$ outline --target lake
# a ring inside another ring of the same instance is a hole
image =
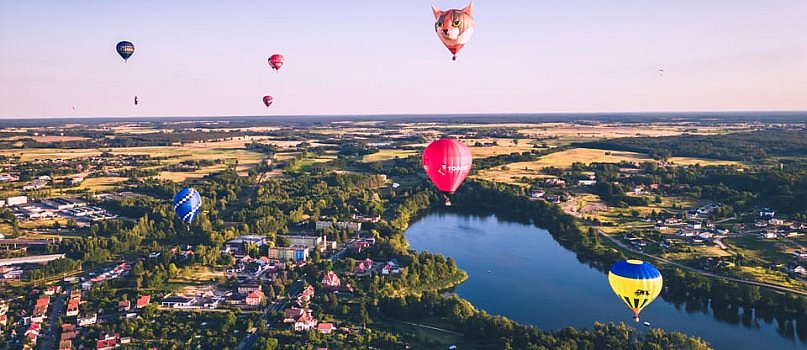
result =
[[[560,246],[546,230],[531,225],[503,220],[493,215],[485,216],[447,212],[432,212],[413,223],[405,233],[412,249],[442,254],[453,258],[459,267],[468,273],[469,280],[453,289],[457,294],[471,302],[474,306],[491,314],[502,315],[520,323],[534,325],[543,330],[556,330],[567,326],[591,328],[594,322],[624,322],[639,328],[646,328],[632,321],[632,312],[611,291],[606,274],[578,261],[574,253]],[[729,323],[716,319],[710,310],[691,311],[659,298],[641,312],[641,320],[668,331],[678,331],[705,339],[716,349],[806,349],[807,343],[797,339],[794,330],[785,331],[775,324],[755,319],[748,325]]]

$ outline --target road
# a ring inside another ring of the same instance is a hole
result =
[[[465,336],[461,333],[445,329],[427,325],[420,324],[409,322],[397,320],[395,321],[398,322],[409,325],[424,328],[435,330],[442,332],[448,333],[460,336]]]
[[[57,321],[65,306],[65,301],[70,291],[69,287],[62,293],[60,293],[52,303],[51,311],[48,318],[49,322],[49,326],[45,332],[40,349],[45,350],[57,349],[58,344],[58,340],[56,337],[57,333]]]
[[[304,285],[303,281],[307,274],[302,274],[285,292],[286,297],[281,300],[271,304],[265,308],[261,317],[265,318],[270,310],[273,312],[279,312],[284,310],[289,300],[301,292]],[[255,349],[258,336],[254,330],[244,338],[237,346],[236,350],[248,350]]]
[[[329,258],[332,261],[330,262],[335,262],[348,250],[348,246],[346,245],[343,249],[335,253]]]
[[[600,234],[619,247],[632,252],[633,253],[645,256],[653,260],[660,261],[688,271],[715,278],[746,284],[769,288],[783,292],[792,293],[807,296],[807,292],[769,283],[745,280],[716,274],[704,271],[687,266],[673,261],[635,250],[621,242],[617,239],[598,230]]]

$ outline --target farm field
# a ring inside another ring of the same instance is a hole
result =
[[[563,169],[570,168],[573,163],[578,162],[588,164],[593,162],[610,163],[656,161],[645,154],[633,152],[619,151],[612,151],[600,149],[584,148],[574,148],[568,150],[549,154],[535,161],[510,163],[503,167],[497,167],[480,171],[476,177],[483,179],[514,184],[523,177],[533,179],[551,177],[538,172],[543,168],[552,167]],[[700,158],[682,157],[671,157],[670,162],[679,165],[688,165],[699,164],[703,166],[710,165],[741,165],[742,163],[733,161],[713,160]]]

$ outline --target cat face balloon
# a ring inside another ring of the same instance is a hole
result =
[[[473,34],[474,24],[472,14],[472,5],[470,2],[464,9],[453,9],[442,11],[433,6],[432,9],[436,20],[435,25],[435,30],[438,37],[449,50],[454,55],[452,59],[456,61],[456,55],[470,39]]]

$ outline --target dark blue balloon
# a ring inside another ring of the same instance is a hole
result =
[[[124,60],[128,60],[128,58],[130,58],[134,52],[134,46],[131,42],[127,41],[121,41],[116,45],[116,49],[119,54]]]
[[[189,187],[181,189],[174,197],[173,202],[174,209],[176,213],[186,224],[190,224],[193,219],[197,216],[202,204],[200,195],[195,189]]]

